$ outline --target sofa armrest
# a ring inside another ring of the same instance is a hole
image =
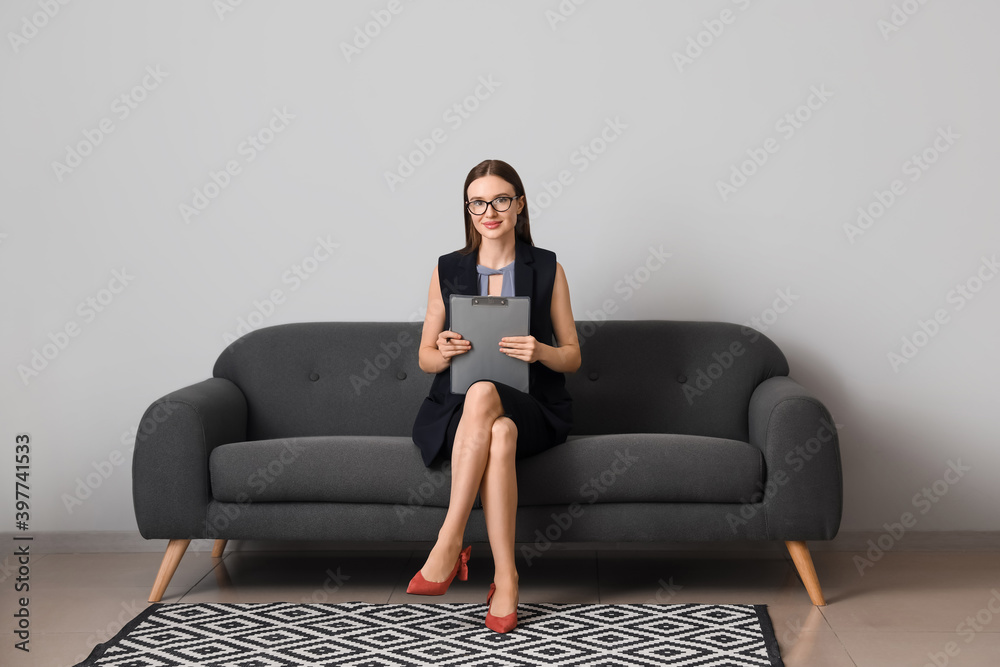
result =
[[[842,469],[837,429],[829,412],[818,398],[787,376],[775,376],[761,383],[752,394],[749,409],[749,441],[760,448],[764,457],[766,472],[766,485],[751,501],[764,512],[764,521],[768,539],[787,540],[833,539],[839,530],[843,503]]]
[[[208,460],[213,449],[218,445],[246,440],[247,404],[244,394],[232,381],[221,378],[211,378],[170,393],[154,402],[144,414],[137,433],[132,465],[133,503],[140,534],[146,539],[183,539],[204,537],[207,530],[207,509],[212,498],[210,486]]]

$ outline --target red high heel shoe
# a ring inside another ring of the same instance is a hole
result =
[[[447,590],[454,578],[457,576],[459,580],[464,581],[468,580],[468,568],[467,564],[471,556],[471,544],[461,552],[458,560],[451,574],[445,581],[439,582],[427,581],[422,575],[420,569],[410,581],[406,592],[410,594],[425,595],[443,595]]]
[[[498,633],[506,633],[514,629],[517,625],[517,604],[515,604],[515,611],[507,615],[500,617],[492,615],[490,611],[490,603],[496,589],[495,583],[491,583],[487,601],[488,606],[485,621],[486,627]]]

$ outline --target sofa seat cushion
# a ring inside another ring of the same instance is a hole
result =
[[[764,463],[760,449],[741,441],[693,435],[634,433],[567,437],[567,442],[517,463],[519,505],[565,505],[571,503],[680,502],[745,503],[763,487]],[[449,463],[427,468],[410,438],[394,436],[314,436],[231,443],[216,447],[209,458],[213,498],[221,502],[315,502],[380,503],[447,507],[450,493]]]
[[[450,493],[449,463],[431,468],[425,467],[419,451],[409,436],[307,436],[232,443],[219,446],[212,451],[209,462],[212,496],[219,502],[327,502],[408,504],[447,507]]]
[[[571,436],[563,444],[518,462],[518,502],[519,506],[581,503],[688,502],[715,503],[745,503],[764,486],[764,458],[758,447],[742,441],[693,435],[641,433],[599,435]]]

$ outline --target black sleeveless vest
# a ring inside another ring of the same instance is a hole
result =
[[[551,314],[551,301],[556,269],[556,256],[554,252],[531,245],[515,237],[514,296],[531,296],[529,332],[537,341],[550,345],[555,345]],[[450,366],[435,375],[429,394],[422,403],[416,417],[411,438],[420,449],[425,465],[430,465],[444,443],[449,422],[454,413],[464,401],[466,395],[450,393]],[[553,371],[538,360],[529,364],[529,394],[541,403],[543,412],[556,434],[555,444],[564,443],[572,426],[572,400],[565,386],[564,373]],[[477,251],[464,255],[455,251],[438,258],[438,274],[446,315],[445,330],[451,330],[450,297],[451,293],[479,296],[480,284],[476,267]]]

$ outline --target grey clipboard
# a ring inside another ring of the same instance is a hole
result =
[[[529,363],[500,351],[499,344],[500,339],[507,336],[522,336],[530,334],[530,296],[503,297],[499,296],[479,296],[450,294],[450,329],[471,342],[471,350],[451,357],[451,394],[465,394],[473,382],[484,379],[496,380],[525,392],[529,390]]]

